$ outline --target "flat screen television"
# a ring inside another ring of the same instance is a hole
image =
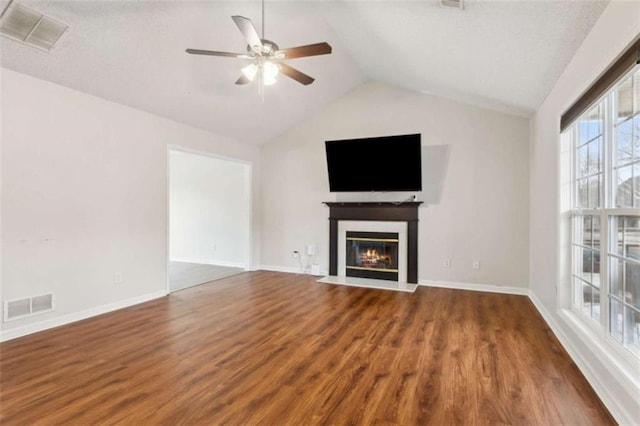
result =
[[[421,134],[416,134],[328,141],[325,142],[330,192],[413,191],[422,191],[421,154]]]

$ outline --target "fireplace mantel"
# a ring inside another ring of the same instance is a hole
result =
[[[338,221],[350,220],[369,221],[388,221],[407,222],[407,243],[408,247],[407,256],[407,283],[417,283],[418,277],[417,252],[418,246],[418,209],[422,203],[413,201],[400,203],[388,202],[324,202],[330,209],[329,219],[330,223],[330,238],[329,275],[338,275]]]
[[[413,201],[400,203],[388,202],[324,202],[330,209],[330,219],[343,220],[366,220],[389,221],[418,221],[418,207],[423,203]]]

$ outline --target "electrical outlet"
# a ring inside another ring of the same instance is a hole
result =
[[[292,252],[292,256],[295,260],[296,259],[299,257],[299,253],[297,250]]]
[[[450,268],[451,266],[451,260],[448,258],[444,260],[444,267],[446,268]]]
[[[480,261],[478,260],[474,260],[472,263],[472,268],[475,269],[480,269]]]
[[[123,276],[121,272],[115,272],[114,275],[114,284],[121,284],[123,281]]]

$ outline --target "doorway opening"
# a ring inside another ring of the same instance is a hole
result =
[[[251,257],[251,163],[175,148],[170,148],[168,154],[168,214],[169,218],[168,243],[168,291],[172,292],[237,274],[250,269]]]

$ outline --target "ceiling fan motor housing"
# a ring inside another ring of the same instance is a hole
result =
[[[277,51],[279,50],[279,46],[275,42],[261,38],[262,46],[253,46],[247,45],[247,50],[248,52],[257,56],[274,56]]]

